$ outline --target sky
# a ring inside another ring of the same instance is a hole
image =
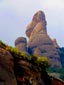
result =
[[[64,0],[0,0],[0,40],[1,40],[7,44],[13,46],[14,46],[14,42],[17,38],[22,36],[25,37],[26,37],[25,33],[26,27],[29,22],[31,22],[31,20],[34,14],[35,13],[40,10],[44,11],[44,12],[46,16],[47,26],[47,30],[48,34],[52,40],[53,39],[56,38],[57,41],[59,46],[62,47],[64,47]]]

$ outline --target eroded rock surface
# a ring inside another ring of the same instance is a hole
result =
[[[56,78],[49,76],[47,72],[46,71],[46,67],[48,63],[45,64],[46,61],[44,61],[46,60],[42,61],[42,57],[41,56],[39,61],[39,57],[32,56],[26,55],[18,51],[17,53],[17,49],[15,50],[13,50],[15,49],[9,46],[4,44],[5,43],[0,42],[0,85],[57,85],[55,84],[60,85],[64,85],[64,82],[63,82],[60,80]]]
[[[41,74],[41,72],[38,70],[37,66],[31,63],[24,60],[20,60],[18,64],[18,67],[17,67],[17,72],[16,72],[18,76],[17,76],[17,80],[19,85],[47,85],[48,84],[51,85],[51,83],[52,82],[46,71],[45,71],[45,66],[42,72],[44,72]],[[45,76],[46,76],[46,79],[45,79]],[[46,81],[48,81],[46,82]],[[46,84],[46,83],[48,83]],[[44,74],[43,74],[44,73]]]
[[[14,66],[13,58],[11,54],[7,51],[1,48],[0,49],[0,85],[17,85],[17,82],[15,77],[13,68]]]
[[[46,32],[47,31],[46,28],[46,22],[44,12],[40,11],[36,13],[34,14],[36,15],[34,15],[32,20],[28,25],[26,28],[26,34],[28,38],[30,37],[32,32],[34,28],[35,26],[36,28],[37,23],[39,23],[42,25],[42,29],[43,29],[42,31]],[[41,29],[37,29],[37,30],[41,30]],[[45,23],[42,23],[43,21]],[[40,22],[41,22],[41,23],[40,23]]]
[[[40,11],[39,11],[36,13],[35,14],[33,17],[32,22],[31,20],[30,25],[29,23],[26,29],[26,34],[28,38],[28,42],[27,47],[28,45],[28,51],[32,54],[38,56],[46,56],[50,62],[52,67],[56,67],[57,69],[57,67],[61,68],[62,66],[61,67],[60,57],[58,53],[58,51],[55,47],[53,42],[50,37],[49,37],[47,33],[47,29],[46,25],[47,25],[45,16],[44,12]]]

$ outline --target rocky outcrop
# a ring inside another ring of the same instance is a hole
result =
[[[14,48],[9,47],[9,46],[2,43],[0,45],[1,49],[0,47],[0,85],[46,85],[45,78],[46,76],[47,82],[48,84],[51,85],[51,80],[47,73],[44,65],[39,66],[38,65],[35,61],[37,60],[33,57],[31,58],[33,59],[29,58],[31,59],[27,58],[30,56],[27,57],[22,53],[18,51],[18,53],[15,49],[14,51]],[[38,69],[42,66],[42,70],[40,72],[40,69]],[[44,74],[41,75],[42,72],[44,72]],[[44,71],[43,69],[44,67]],[[43,75],[43,77],[41,76]]]
[[[20,76],[19,74],[17,78],[19,85],[21,84],[22,85],[26,84],[27,85],[45,85],[45,81],[44,83],[43,79],[41,79],[41,75],[39,71],[36,66],[35,66],[31,63],[28,62],[24,60],[20,60],[18,66],[19,64],[18,68],[20,68],[20,71],[18,70],[19,73],[21,70]],[[47,73],[46,72],[46,74],[47,74]]]
[[[58,46],[56,39],[51,40],[53,41],[53,44],[55,48],[59,48],[59,44]]]
[[[23,52],[28,53],[27,48],[27,42],[26,38],[22,37],[20,37],[16,39],[15,42],[15,47],[21,52]]]
[[[13,68],[14,66],[13,58],[11,54],[7,51],[1,48],[0,49],[0,85],[17,85],[16,77],[15,77]]]
[[[58,53],[58,51],[55,47],[53,42],[49,36],[48,37],[47,30],[46,25],[47,25],[45,16],[44,12],[40,11],[38,11],[33,17],[32,21],[30,23],[27,27],[26,30],[26,34],[28,38],[28,45],[27,43],[28,48],[28,52],[29,52],[34,55],[39,56],[46,56],[50,62],[52,67],[61,68],[62,66],[61,67],[60,57]]]
[[[0,85],[56,85],[54,84],[60,85],[64,85],[64,82],[63,82],[60,80],[56,78],[54,80],[54,77],[49,76],[47,72],[46,71],[46,67],[48,63],[47,63],[43,57],[40,57],[30,56],[23,53],[14,48],[4,44],[5,43],[0,42]]]

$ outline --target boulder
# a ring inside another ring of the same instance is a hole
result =
[[[20,37],[16,39],[15,42],[15,46],[20,52],[24,52],[27,53],[27,42],[26,38],[22,37]]]

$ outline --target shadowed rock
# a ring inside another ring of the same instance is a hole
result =
[[[17,53],[16,49],[14,52],[14,48],[11,48],[10,46],[3,44],[5,43],[0,42],[0,85],[64,85],[64,82],[58,79],[48,75],[46,70],[46,66],[44,62],[46,62],[45,60],[41,62],[42,61],[40,60],[34,56],[30,57],[32,56],[27,56],[27,57],[21,53],[21,55],[19,55],[20,52]],[[40,62],[38,62],[39,60]],[[13,68],[14,66],[14,70]],[[14,74],[15,72],[15,76]]]
[[[1,48],[0,49],[0,85],[17,85],[16,79],[14,73],[13,69],[14,65],[13,58],[11,54],[7,51]]]

